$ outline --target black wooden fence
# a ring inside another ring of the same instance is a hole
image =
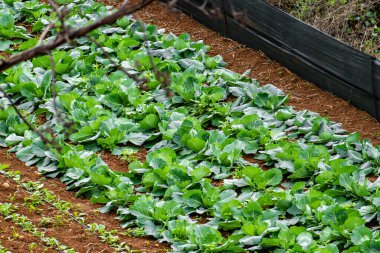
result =
[[[359,51],[345,44],[293,17],[263,0],[209,0],[210,8],[219,10],[222,15],[212,16],[197,8],[204,1],[200,0],[178,0],[176,4],[178,8],[190,15],[195,19],[214,30],[237,41],[264,52],[267,56],[282,64],[303,78],[334,94],[347,100],[359,108],[368,112],[380,121],[380,62],[375,58]]]

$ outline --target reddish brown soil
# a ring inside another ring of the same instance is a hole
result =
[[[270,167],[264,164],[267,162],[260,160],[254,159],[252,155],[244,155],[243,158],[247,161],[249,162],[258,164],[263,170],[267,170],[271,168],[272,167]]]
[[[124,172],[128,172],[128,163],[125,159],[124,161],[121,156],[117,156],[113,155],[112,154],[109,150],[104,150],[100,152],[100,154],[102,159],[112,170],[117,171]],[[133,157],[141,162],[145,162],[146,158],[147,150],[144,148],[140,148],[138,152],[132,155],[132,159]]]
[[[211,183],[212,185],[216,187],[223,186],[224,185],[224,181],[222,180],[213,180]]]
[[[100,152],[102,160],[113,170],[116,171],[124,172],[128,172],[128,162],[125,161],[120,158],[120,157],[112,155],[111,152],[107,151],[102,151]]]
[[[43,203],[36,205],[34,204],[32,209],[25,203],[31,203],[28,199],[31,195],[12,181],[0,174],[0,180],[2,183],[0,186],[0,198],[3,202],[7,201],[17,207],[17,213],[25,216],[36,226],[42,231],[42,230],[46,229],[46,236],[53,237],[57,239],[65,245],[73,248],[78,252],[113,252],[113,249],[106,244],[101,242],[99,238],[84,229],[83,227],[55,208]],[[54,222],[48,222],[41,224],[44,218],[50,218]],[[9,196],[13,196],[13,200],[9,200]]]
[[[75,197],[75,192],[67,191],[65,185],[56,179],[52,179],[44,180],[44,178],[41,174],[37,172],[37,168],[27,166],[16,158],[14,154],[7,153],[6,149],[2,148],[0,151],[0,161],[9,165],[9,170],[20,171],[25,181],[43,181],[44,187],[51,191],[62,200],[76,204],[77,213],[85,213],[86,222],[90,223],[94,222],[105,225],[108,230],[116,230],[121,241],[123,241],[133,249],[145,252],[165,252],[169,249],[167,245],[157,243],[157,241],[149,237],[130,237],[123,234],[125,231],[120,227],[119,223],[115,218],[115,214],[102,214],[96,209],[102,206],[101,204],[95,205],[90,203],[89,199],[79,198]],[[0,200],[3,201],[3,199],[0,194]]]
[[[378,177],[374,175],[369,175],[367,178],[369,181],[374,182],[378,179]]]
[[[144,148],[140,148],[140,149],[134,156],[141,162],[145,162],[146,160],[147,150]]]
[[[21,26],[25,28],[26,28],[27,32],[31,34],[33,31],[33,26],[29,24],[27,24],[23,22],[18,22],[20,23],[16,23],[16,26]]]
[[[37,123],[38,125],[42,125],[46,123],[47,122],[46,115],[42,114],[41,114],[37,116]]]
[[[0,233],[0,239],[1,245],[7,249],[12,249],[13,252],[21,252],[40,253],[44,252],[51,253],[57,251],[47,248],[43,245],[39,239],[30,234],[23,231],[20,227],[9,221],[5,220],[0,215],[0,222],[1,226]]]

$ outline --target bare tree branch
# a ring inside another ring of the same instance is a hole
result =
[[[106,56],[116,65],[117,65],[110,56],[101,46],[96,40],[92,39],[87,34],[96,29],[102,26],[113,23],[124,16],[134,13],[154,1],[155,0],[141,0],[141,2],[131,5],[126,4],[129,1],[124,1],[120,8],[113,13],[87,26],[73,30],[65,25],[65,20],[68,10],[63,7],[63,10],[56,4],[54,0],[48,0],[48,1],[54,10],[56,12],[61,23],[59,27],[62,29],[55,38],[54,40],[44,45],[43,42],[52,28],[57,26],[53,23],[49,23],[49,24],[42,33],[36,46],[17,55],[11,56],[10,58],[3,60],[0,59],[0,71],[3,71],[17,64],[41,55],[49,55],[52,74],[51,79],[53,106],[57,119],[67,129],[72,127],[72,122],[67,122],[63,117],[57,106],[56,80],[55,65],[54,58],[51,52],[59,46],[65,43],[71,43],[74,39],[86,36],[105,52]],[[53,130],[49,128],[43,130],[46,134],[32,124],[21,112],[9,94],[0,86],[0,94],[7,99],[19,117],[28,127],[31,130],[37,134],[45,145],[50,145],[60,151],[61,148],[56,141]],[[124,71],[127,75],[131,77],[127,71]]]
[[[131,14],[143,8],[155,0],[142,0],[141,2],[134,4],[130,6],[125,2],[118,10],[111,14],[87,26],[73,30],[68,32],[67,37],[70,41],[84,36],[90,32],[98,28],[107,24],[111,24],[124,16]],[[58,34],[54,41],[50,42],[46,44],[37,46],[29,50],[27,50],[19,54],[12,56],[5,60],[0,60],[0,71],[3,71],[21,62],[40,56],[49,54],[49,51],[54,49],[63,44],[67,41],[65,34]]]

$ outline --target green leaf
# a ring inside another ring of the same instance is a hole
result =
[[[70,135],[70,140],[73,142],[83,142],[95,140],[99,135],[101,133],[96,132],[93,128],[89,126],[86,126],[82,128],[77,132]]]
[[[69,111],[71,107],[71,103],[80,96],[78,94],[74,92],[68,92],[68,93],[60,95],[58,98],[59,102],[62,104],[65,109]]]
[[[249,236],[245,237],[239,240],[239,242],[244,244],[247,245],[251,246],[253,245],[257,245],[261,242],[262,238],[262,236]]]
[[[0,40],[0,51],[4,51],[8,50],[13,43],[11,40]]]
[[[144,144],[150,137],[151,139],[152,134],[146,134],[138,132],[136,133],[130,133],[124,137],[124,138],[133,144],[140,146]]]
[[[340,185],[348,190],[352,191],[353,190],[352,185],[353,182],[351,178],[347,173],[343,173],[343,174],[339,176],[339,183]]]
[[[154,129],[156,129],[158,125],[159,121],[159,117],[155,114],[148,114],[140,123],[140,127],[145,130]]]
[[[373,234],[371,230],[363,225],[356,228],[352,231],[351,238],[352,242],[356,245],[359,245],[363,243],[364,242],[371,240]]]
[[[180,38],[177,38],[174,43],[173,45],[177,50],[181,50],[187,48],[187,42]]]
[[[45,69],[49,69],[51,65],[51,64],[49,56],[43,56],[35,58],[32,61],[34,67],[40,67]]]
[[[202,193],[200,190],[194,189],[195,190],[190,190],[185,192],[183,196],[183,200],[186,205],[193,208],[197,208],[203,205],[202,197]]]
[[[167,181],[169,185],[176,185],[180,187],[180,188],[184,188],[185,187],[191,183],[191,177],[189,176],[187,171],[186,168],[185,168],[181,166],[175,166],[177,167],[172,167],[169,172]]]
[[[187,147],[195,152],[199,152],[205,147],[206,143],[205,141],[199,138],[195,137],[196,138],[192,138],[188,139],[187,143]]]
[[[24,136],[25,131],[28,130],[29,130],[29,126],[27,124],[23,123],[19,124],[18,124],[14,126],[14,130],[17,135],[20,136]]]
[[[303,192],[305,188],[306,184],[306,182],[296,182],[291,188],[291,193],[293,193],[293,194],[300,191],[301,192]]]
[[[220,232],[214,228],[211,227],[205,224],[201,225],[196,225],[193,232],[190,235],[190,240],[198,245],[199,249],[203,252],[214,252],[223,241],[223,238]]]
[[[138,220],[142,222],[147,219],[151,219],[151,214],[152,214],[154,210],[153,207],[153,203],[155,202],[151,196],[148,196],[144,195],[140,197],[139,197],[130,208],[131,214],[137,217]]]
[[[330,171],[324,171],[319,174],[318,175],[315,180],[316,183],[321,184],[325,184],[333,180],[334,178],[334,174]]]
[[[360,134],[357,132],[350,134],[346,139],[347,143],[352,144],[350,143],[355,143],[360,142]]]
[[[275,186],[279,184],[282,180],[282,173],[280,169],[275,168],[266,171],[262,171],[258,176],[253,178],[254,181],[258,189],[263,189],[268,186]]]
[[[289,248],[294,245],[296,239],[296,235],[289,229],[288,228],[284,229],[281,229],[278,235],[278,237],[281,242],[282,247],[286,249]]]
[[[24,42],[19,45],[18,44],[18,49],[21,50],[25,50],[29,49],[33,47],[38,43],[38,39],[33,38],[31,39],[30,39]]]
[[[256,105],[263,108],[266,108],[269,101],[269,94],[267,93],[260,93],[256,94],[256,95],[253,100],[255,104]]]
[[[163,203],[157,203],[160,205],[156,205],[152,214],[153,218],[154,218],[161,221],[168,221],[172,218],[176,217],[181,214],[183,214],[183,210],[181,205],[180,205],[175,201],[166,201],[162,204]]]
[[[145,173],[143,177],[142,182],[146,188],[151,188],[156,184],[164,183],[163,179],[161,177],[154,173]]]
[[[90,174],[91,176],[91,181],[96,184],[101,185],[111,185],[113,179],[106,175],[99,173],[95,173],[95,172]]]
[[[301,232],[297,237],[297,243],[301,246],[304,251],[308,250],[308,249],[313,243],[314,242],[313,237],[311,234],[312,233],[305,232]]]
[[[0,26],[1,28],[12,29],[14,28],[14,24],[15,20],[13,15],[11,14],[0,13]]]
[[[192,178],[193,177],[195,181],[198,181],[205,177],[209,176],[211,172],[210,169],[205,166],[198,166],[200,167],[196,167],[191,173]]]
[[[348,218],[347,211],[343,208],[338,205],[333,205],[335,206],[328,207],[323,213],[322,220],[324,224],[328,224],[334,226],[338,226],[343,224],[346,220]]]
[[[29,82],[21,84],[20,90],[21,94],[29,100],[32,100],[41,98],[43,96],[43,92],[39,89],[35,83],[31,82]]]
[[[188,69],[193,67],[194,68],[198,70],[202,71],[206,68],[205,67],[202,62],[198,61],[199,60],[185,59],[180,59],[178,62],[180,66],[184,69]]]
[[[319,250],[315,252],[317,253],[338,253],[340,252],[337,246],[333,244],[329,244],[324,247],[321,247],[317,249]],[[345,250],[344,252],[346,252]]]

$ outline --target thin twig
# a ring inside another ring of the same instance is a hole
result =
[[[16,112],[17,114],[20,118],[28,127],[31,130],[37,134],[45,144],[52,144],[52,141],[47,138],[36,128],[30,123],[20,111],[17,106],[7,92],[1,87],[0,88],[0,92],[9,102]]]
[[[37,45],[42,45],[43,41],[46,37],[50,30],[54,25],[53,23],[49,23],[49,24],[46,28],[41,35],[39,39],[39,43],[38,41]]]
[[[96,29],[107,24],[113,23],[120,18],[133,13],[139,10],[155,0],[143,0],[140,2],[131,6],[127,5],[128,1],[124,1],[120,8],[113,13],[87,26],[72,30],[65,26],[65,19],[67,12],[59,10],[59,6],[52,0],[48,0],[53,9],[56,11],[61,22],[62,29],[55,38],[53,41],[43,45],[43,41],[51,29],[54,25],[50,23],[43,32],[40,37],[38,44],[34,48],[24,51],[5,60],[0,60],[0,71],[5,70],[21,62],[43,55],[49,55],[52,73],[52,85],[53,107],[58,119],[62,119],[62,122],[64,122],[61,114],[58,109],[56,102],[56,79],[54,58],[51,51],[66,42],[70,43],[74,39],[86,36],[90,38],[87,34]],[[0,86],[0,92],[9,102],[20,118],[28,127],[31,130],[37,134],[45,145],[49,144],[55,147],[59,151],[60,149],[53,135],[53,131],[49,128],[44,130],[51,135],[52,139],[48,139],[44,134],[25,118],[20,111],[15,103],[7,92]],[[112,60],[110,56],[102,47],[98,45],[109,57]],[[125,71],[124,71],[129,76],[131,75]]]

